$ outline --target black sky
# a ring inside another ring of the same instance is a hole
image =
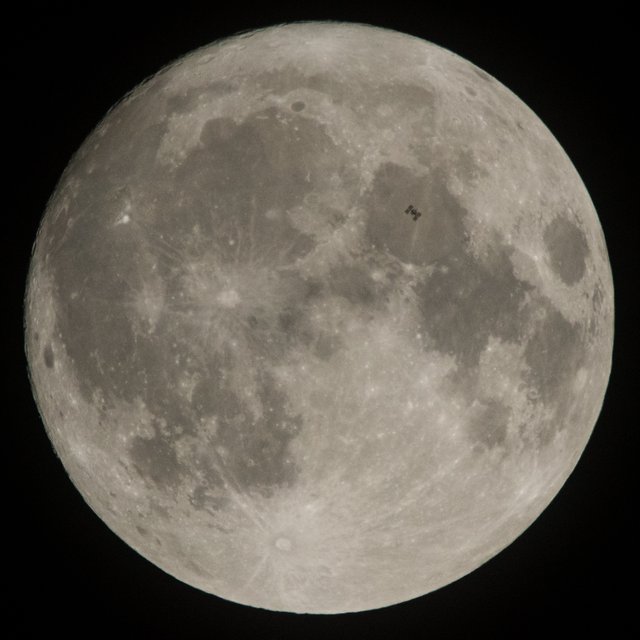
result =
[[[637,509],[637,423],[633,391],[638,389],[636,256],[638,203],[631,193],[638,188],[637,172],[630,169],[631,145],[637,142],[637,112],[632,95],[638,79],[629,13],[610,5],[573,15],[559,13],[557,5],[515,3],[513,11],[488,13],[483,2],[474,11],[458,6],[447,9],[402,8],[396,3],[360,10],[318,4],[321,9],[265,5],[258,11],[247,5],[221,15],[213,2],[200,9],[185,3],[152,10],[154,15],[113,4],[86,3],[86,9],[27,9],[5,22],[4,57],[7,156],[11,158],[9,218],[8,277],[11,328],[5,348],[9,353],[9,390],[5,423],[9,437],[6,489],[14,512],[4,520],[10,535],[4,574],[11,595],[10,614],[4,618],[9,638],[44,637],[42,633],[65,633],[65,637],[182,638],[473,638],[572,638],[588,631],[623,638],[637,625],[631,623],[637,535],[632,531],[631,512]],[[185,52],[238,31],[302,19],[348,20],[392,28],[430,40],[468,59],[500,80],[533,109],[558,139],[582,177],[598,211],[609,248],[616,290],[616,338],[613,373],[600,420],[577,468],[544,514],[506,550],[469,576],[423,598],[375,612],[328,617],[298,616],[250,609],[204,594],[163,573],[119,540],[84,503],[55,456],[40,421],[26,377],[21,331],[22,300],[30,249],[44,207],[70,157],[109,108],[140,81]]]

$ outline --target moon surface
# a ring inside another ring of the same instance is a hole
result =
[[[446,49],[408,35],[362,24],[311,22],[277,26],[228,38],[192,52],[139,85],[109,112],[73,157],[50,200],[35,242],[25,301],[25,342],[33,391],[49,437],[73,482],[93,510],[123,540],[158,567],[192,586],[235,602],[282,612],[336,613],[375,609],[424,595],[471,572],[519,536],[549,504],[575,466],[598,418],[609,376],[613,337],[613,285],[603,232],[585,186],[558,142],[533,112],[497,80]]]

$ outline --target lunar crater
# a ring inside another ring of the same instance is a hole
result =
[[[550,259],[552,268],[566,285],[573,285],[580,281],[584,274],[586,267],[586,258],[588,254],[588,248],[584,234],[577,225],[565,216],[558,216],[546,226],[543,237]]]
[[[54,357],[54,353],[51,344],[47,344],[43,350],[43,359],[46,367],[50,369],[54,367],[55,358]]]

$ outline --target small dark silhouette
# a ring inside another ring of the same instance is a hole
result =
[[[409,205],[407,209],[405,210],[405,214],[411,214],[413,218],[414,222],[415,221],[422,215],[413,205]]]

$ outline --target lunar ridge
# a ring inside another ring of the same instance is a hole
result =
[[[520,535],[548,505],[573,470],[597,420],[609,376],[613,335],[613,287],[604,236],[588,192],[561,146],[534,113],[498,81],[446,49],[398,32],[359,24],[311,22],[277,26],[228,38],[184,56],[136,88],[109,112],[73,157],[47,207],[34,247],[26,295],[25,340],[32,386],[48,435],[77,489],[104,522],[140,554],[178,579],[227,600],[274,610],[313,613],[358,611],[392,605],[438,589],[479,567]]]

